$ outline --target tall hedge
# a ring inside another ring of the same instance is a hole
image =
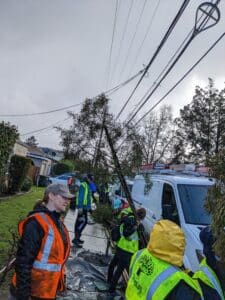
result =
[[[31,160],[25,157],[20,156],[16,155],[13,155],[11,158],[9,169],[9,192],[14,193],[20,191],[24,181],[27,175],[29,168],[31,164]]]
[[[218,154],[212,157],[208,160],[208,164],[210,168],[210,172],[212,177],[217,179],[214,186],[210,189],[207,198],[206,204],[205,206],[207,210],[212,216],[212,225],[211,223],[212,228],[216,241],[214,245],[214,249],[218,257],[219,256],[223,263],[225,263],[225,250],[224,252],[225,246],[225,149]]]
[[[4,187],[5,177],[6,171],[7,173],[8,167],[9,157],[12,151],[14,145],[19,135],[16,126],[12,125],[9,123],[4,122],[0,122],[0,193],[1,193]]]
[[[68,160],[64,160],[64,161],[58,163],[54,165],[52,171],[54,175],[60,175],[64,173],[71,172],[74,170],[74,166],[73,163]]]

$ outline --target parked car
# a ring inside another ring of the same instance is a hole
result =
[[[214,183],[212,179],[187,175],[167,175],[159,174],[150,176],[151,186],[145,186],[149,184],[142,175],[136,175],[132,191],[132,196],[134,203],[137,208],[142,207],[146,208],[146,216],[143,223],[147,235],[149,235],[154,224],[160,219],[168,219],[175,222],[180,225],[185,235],[186,241],[184,260],[185,267],[191,269],[192,271],[196,271],[198,267],[200,258],[202,254],[202,243],[200,242],[199,235],[201,229],[211,223],[211,218],[204,209],[204,202],[206,198],[208,190]]]
[[[73,178],[75,177],[70,174],[72,173],[65,173],[63,174],[62,174],[58,176],[53,177],[49,177],[49,179],[48,180],[50,184],[53,183],[58,183],[67,185],[71,187],[76,185],[78,186],[80,185],[80,181],[76,178]]]

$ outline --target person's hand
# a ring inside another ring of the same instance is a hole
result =
[[[83,208],[78,208],[78,215],[82,215],[83,213]]]
[[[91,205],[91,210],[93,211],[97,209],[96,203],[93,202]]]

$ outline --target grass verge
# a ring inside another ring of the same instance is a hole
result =
[[[10,241],[12,238],[11,232],[17,232],[17,227],[19,220],[23,219],[27,215],[29,211],[31,211],[34,205],[37,200],[42,198],[44,190],[44,188],[37,187],[33,186],[31,190],[27,193],[22,195],[17,195],[4,199],[0,199],[0,270],[2,266],[3,266],[7,256],[8,250],[10,246]]]

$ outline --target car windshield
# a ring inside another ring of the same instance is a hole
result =
[[[182,184],[178,184],[178,190],[181,202],[184,215],[185,219],[186,222],[190,224],[203,225],[207,225],[211,223],[211,217],[206,211],[204,207],[204,203],[207,195],[208,190],[210,186],[204,185],[196,185]]]

